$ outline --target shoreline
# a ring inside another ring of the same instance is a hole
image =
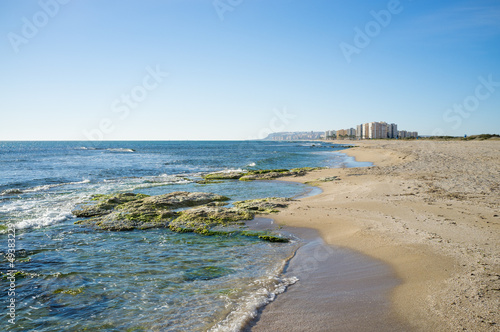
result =
[[[386,263],[350,249],[342,248],[325,243],[316,229],[280,226],[280,232],[300,240],[300,245],[286,263],[281,275],[286,278],[298,278],[297,284],[288,286],[285,293],[277,295],[276,299],[257,309],[257,316],[248,322],[243,331],[323,331],[327,325],[329,330],[342,331],[364,331],[368,330],[391,331],[410,331],[409,326],[396,317],[390,310],[390,292],[400,281],[390,266]],[[269,218],[255,218],[249,225],[253,229],[265,229],[274,230],[278,223]],[[326,295],[330,293],[335,296]]]
[[[499,305],[500,271],[498,242],[500,230],[500,195],[496,186],[500,176],[500,142],[490,142],[364,141],[356,143],[357,147],[341,151],[357,160],[373,162],[375,166],[363,168],[329,169],[312,172],[305,176],[286,180],[316,185],[324,191],[319,195],[300,199],[273,217],[278,224],[316,229],[325,243],[353,250],[388,264],[402,282],[391,291],[391,311],[398,319],[417,331],[431,330],[442,331],[463,329],[493,331],[500,325],[498,309]],[[295,317],[286,317],[299,326],[318,326],[318,322],[304,322]],[[267,306],[256,323],[273,320]],[[293,292],[286,291],[273,303],[284,302],[285,297],[293,298]],[[317,178],[337,177],[339,181],[317,182]],[[318,305],[318,310],[329,310]]]

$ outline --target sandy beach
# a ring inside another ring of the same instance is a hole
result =
[[[357,147],[344,151],[358,161],[374,162],[374,167],[361,168],[325,169],[291,180],[315,185],[324,190],[321,194],[295,201],[285,210],[272,217],[280,224],[293,227],[303,227],[316,230],[326,243],[366,255],[389,266],[400,282],[389,293],[391,322],[402,322],[392,330],[437,331],[498,331],[500,320],[500,141],[400,141],[375,140],[354,142]],[[370,326],[356,326],[356,316],[347,314],[341,326],[330,327],[316,321],[310,317],[326,317],[338,309],[322,304],[322,300],[310,301],[310,297],[298,295],[293,289],[308,280],[302,280],[265,309],[252,331],[280,330],[285,318],[288,331],[370,330]],[[302,306],[318,314],[314,316],[287,314],[287,310]],[[315,287],[320,290],[327,281],[318,281]],[[363,281],[360,285],[381,276],[379,274]],[[362,268],[353,278],[359,278]]]

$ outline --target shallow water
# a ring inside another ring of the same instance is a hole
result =
[[[105,142],[97,144],[90,142],[0,142],[0,225],[12,224],[17,228],[15,269],[29,273],[25,278],[16,278],[15,296],[9,296],[7,291],[0,293],[0,301],[7,303],[13,297],[16,301],[16,325],[6,325],[12,331],[96,330],[103,329],[112,331],[135,330],[187,330],[194,331],[239,329],[255,314],[258,307],[271,301],[289,285],[297,281],[295,277],[280,275],[283,264],[297,246],[297,242],[286,244],[273,244],[246,237],[205,237],[194,234],[177,234],[165,229],[157,229],[126,232],[104,232],[77,225],[70,211],[93,195],[128,191],[155,195],[178,191],[195,191],[212,192],[230,197],[232,201],[273,196],[293,197],[307,193],[312,188],[298,183],[265,181],[245,182],[233,181],[204,185],[194,183],[203,172],[236,169],[288,168],[311,166],[343,167],[349,160],[328,144],[311,146],[298,143],[256,142]],[[4,231],[0,236],[1,253],[7,253],[8,238]],[[1,262],[3,274],[9,269],[5,256]]]

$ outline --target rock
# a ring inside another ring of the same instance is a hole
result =
[[[119,194],[103,196],[98,196],[92,199],[102,199],[95,205],[85,206],[72,212],[76,217],[94,217],[76,222],[82,224],[92,225],[102,229],[120,231],[136,229],[143,229],[155,227],[168,227],[170,221],[180,214],[171,210],[180,208],[197,206],[209,203],[220,203],[229,199],[223,196],[211,193],[174,192],[168,194],[156,196],[149,196],[141,194]]]
[[[170,223],[170,228],[181,228],[196,229],[211,228],[217,226],[228,226],[243,220],[253,220],[254,214],[248,211],[242,210],[235,208],[207,207],[200,207],[197,208],[181,211],[179,217],[174,220]]]
[[[71,212],[77,217],[88,217],[101,216],[109,213],[118,205],[148,197],[148,195],[141,194],[127,193],[119,193],[121,194],[105,195],[95,195],[90,198],[94,201],[100,201],[96,204],[92,205],[85,205]]]
[[[220,172],[210,173],[203,176],[204,180],[223,180],[234,179],[238,179],[246,173],[243,171],[231,171],[229,172]]]
[[[342,180],[337,176],[332,176],[330,177],[318,178],[317,181],[322,182],[341,181],[339,180]]]
[[[239,201],[234,203],[234,206],[240,209],[262,214],[275,213],[279,211],[278,208],[286,208],[289,202],[293,200],[286,198],[280,198],[272,197],[270,198],[257,199],[251,200]]]
[[[203,184],[210,183],[215,180],[236,180],[238,179],[242,181],[267,180],[288,176],[300,176],[304,175],[309,171],[324,169],[320,167],[304,167],[302,168],[296,168],[291,170],[285,169],[274,169],[254,170],[246,172],[242,171],[222,172],[210,173],[203,176],[204,180],[198,181],[198,183]]]
[[[276,236],[269,233],[265,231],[244,231],[240,232],[240,235],[250,237],[256,237],[262,240],[269,242],[277,242],[286,243],[290,242],[290,240],[286,238],[280,236]]]
[[[256,172],[250,172],[243,176],[238,180],[242,181],[246,181],[263,180],[268,180],[282,177],[291,175],[290,171],[286,170],[280,170],[274,171],[270,171],[254,173]]]
[[[96,195],[91,199],[98,202],[93,205],[84,205],[79,209],[72,211],[77,217],[88,217],[75,222],[77,223],[111,231],[125,231],[137,229],[160,228],[169,228],[173,231],[181,233],[192,232],[208,236],[229,236],[234,235],[253,236],[265,241],[274,242],[288,242],[288,239],[275,236],[267,232],[247,232],[238,230],[244,224],[240,221],[253,219],[256,213],[264,214],[278,212],[278,208],[286,208],[290,199],[282,198],[267,198],[235,202],[233,207],[223,207],[230,198],[212,193],[173,192],[165,195],[151,196],[130,193],[109,195]],[[178,209],[187,207],[191,209],[176,211]],[[271,172],[260,174],[271,174]]]
[[[176,212],[163,209],[149,212],[122,212],[114,211],[106,215],[78,221],[75,223],[93,226],[104,230],[115,231],[124,231],[136,229],[163,228],[167,228],[171,220],[178,215]]]
[[[305,167],[303,168],[297,168],[290,170],[285,169],[265,170],[251,171],[246,173],[246,174],[239,178],[239,180],[243,181],[264,180],[268,180],[282,177],[291,176],[301,176],[305,175],[309,171],[317,170],[322,168],[318,167],[312,168],[314,167]]]
[[[123,211],[140,209],[145,210],[163,208],[174,209],[197,206],[217,201],[226,201],[230,199],[227,197],[211,193],[197,192],[193,193],[189,192],[175,192],[167,194],[147,197],[140,200],[133,201],[123,204],[119,209]]]

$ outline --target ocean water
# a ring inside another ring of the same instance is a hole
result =
[[[368,166],[341,154],[342,147],[325,143],[252,141],[248,142],[0,142],[0,226],[1,270],[5,274],[10,268],[6,257],[9,240],[5,225],[13,225],[16,229],[15,247],[16,251],[15,269],[29,274],[15,279],[15,295],[9,292],[9,282],[3,279],[0,297],[3,309],[2,330],[19,331],[72,331],[89,330],[128,331],[238,331],[252,318],[258,308],[273,300],[275,296],[297,281],[294,277],[284,277],[281,273],[284,264],[300,243],[299,238],[287,244],[276,244],[245,237],[207,237],[194,234],[178,234],[165,229],[140,230],[128,232],[99,231],[73,224],[77,219],[70,213],[77,205],[88,200],[91,195],[121,192],[131,192],[155,195],[178,191],[195,191],[212,192],[230,197],[232,201],[266,197],[294,197],[306,194],[313,189],[305,185],[288,182],[258,181],[250,182],[232,181],[203,185],[195,183],[204,173],[224,170],[286,168],[313,166],[338,167]],[[8,304],[15,298],[15,324],[8,322]]]

